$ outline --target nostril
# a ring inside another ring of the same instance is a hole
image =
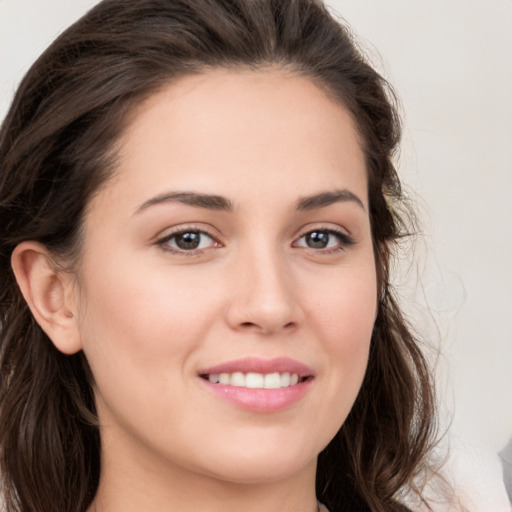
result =
[[[256,329],[266,331],[268,330],[265,327],[261,326],[257,323],[251,322],[242,322],[241,324],[240,322],[240,327],[244,329]],[[295,322],[287,322],[283,327],[284,330],[292,330],[295,328],[296,324]],[[269,332],[274,330],[275,329],[270,329]]]

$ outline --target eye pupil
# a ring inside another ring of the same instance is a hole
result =
[[[181,249],[188,250],[195,249],[199,246],[200,242],[200,233],[196,232],[187,232],[176,235],[175,240],[176,245]]]
[[[309,248],[321,249],[327,247],[329,240],[329,235],[327,232],[319,231],[314,231],[306,234],[306,242]]]

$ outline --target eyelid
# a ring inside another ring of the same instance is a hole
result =
[[[331,231],[347,237],[352,239],[354,238],[350,230],[345,227],[333,222],[323,222],[310,222],[297,230],[296,238],[300,238],[302,236],[316,230],[321,231]]]
[[[154,241],[162,240],[171,236],[189,231],[195,231],[203,233],[219,241],[220,241],[221,235],[217,229],[207,223],[201,222],[195,222],[186,222],[178,224],[174,226],[170,226],[164,229],[160,230],[159,234],[154,237]]]

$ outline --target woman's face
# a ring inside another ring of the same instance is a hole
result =
[[[93,371],[105,458],[123,466],[149,467],[156,473],[178,470],[236,482],[264,482],[315,470],[316,457],[341,427],[359,391],[367,363],[370,340],[376,312],[376,278],[369,217],[365,166],[354,125],[346,111],[331,100],[309,79],[279,71],[216,71],[184,78],[153,96],[138,108],[121,140],[117,173],[93,199],[86,214],[77,311],[82,346]]]

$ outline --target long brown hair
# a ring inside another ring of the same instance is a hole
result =
[[[23,79],[0,131],[0,469],[5,502],[9,511],[84,512],[94,498],[101,470],[100,441],[89,367],[82,353],[70,356],[59,353],[33,318],[15,282],[9,259],[16,245],[25,240],[39,240],[61,261],[75,262],[79,259],[82,218],[87,202],[115,170],[115,147],[128,115],[139,102],[176,78],[213,67],[282,67],[308,77],[349,110],[357,125],[367,164],[371,224],[380,296],[366,376],[357,400],[339,432],[319,456],[316,494],[331,510],[386,511],[401,510],[398,498],[404,489],[414,488],[415,477],[427,467],[426,458],[434,433],[434,399],[430,372],[417,340],[401,314],[389,282],[389,261],[397,241],[407,230],[396,206],[404,201],[392,158],[400,138],[400,125],[391,88],[360,54],[350,32],[318,0],[104,0],[64,33],[41,56]]]

